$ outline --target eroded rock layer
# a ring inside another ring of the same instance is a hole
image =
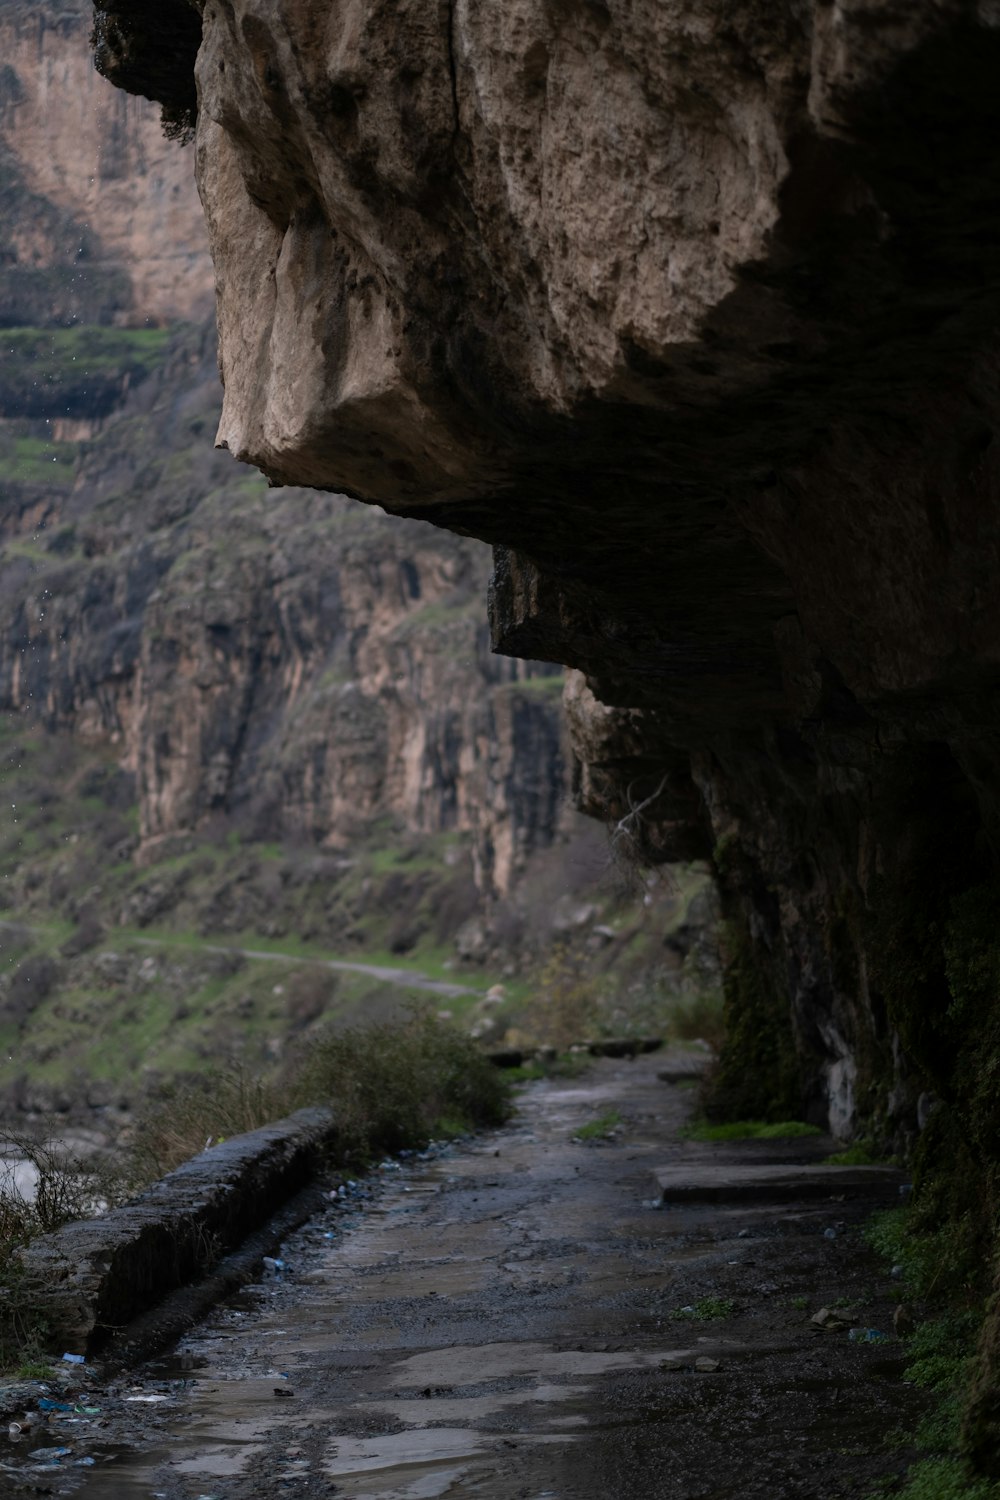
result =
[[[988,1081],[1000,1051],[996,1004],[1000,807],[998,406],[1000,11],[993,0],[838,0],[809,3],[511,0],[511,4],[203,0],[199,46],[191,35],[164,74],[158,31],[192,22],[187,0],[163,6],[154,32],[131,0],[106,0],[99,12],[108,76],[192,117],[190,74],[197,78],[198,171],[216,266],[226,398],[218,440],[280,482],[336,488],[499,544],[491,614],[496,648],[577,666],[590,684],[573,688],[582,798],[662,859],[678,847],[712,849],[728,923],[731,1042],[719,1094],[731,1109],[778,1113],[796,1106],[842,1130],[911,1143],[939,1095],[990,1189],[1000,1155],[1000,1119]]]

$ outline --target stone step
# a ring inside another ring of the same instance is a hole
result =
[[[697,1202],[772,1201],[868,1194],[884,1196],[897,1193],[906,1176],[897,1168],[885,1166],[824,1166],[819,1164],[715,1163],[705,1162],[663,1167],[653,1173],[664,1202],[668,1204]]]

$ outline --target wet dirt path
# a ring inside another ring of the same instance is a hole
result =
[[[86,1433],[97,1462],[83,1481],[53,1475],[51,1492],[94,1500],[271,1500],[277,1496],[428,1500],[440,1496],[577,1500],[660,1497],[676,1500],[828,1500],[868,1496],[879,1478],[900,1471],[908,1454],[891,1443],[892,1429],[913,1417],[917,1394],[902,1383],[900,1344],[860,1344],[812,1330],[808,1317],[822,1305],[854,1303],[851,1321],[891,1329],[892,1285],[863,1248],[858,1227],[871,1205],[845,1201],[653,1207],[653,1169],[672,1162],[720,1160],[720,1152],[678,1138],[692,1094],[656,1079],[664,1060],[655,1057],[600,1063],[584,1079],[531,1085],[511,1128],[381,1174],[379,1189],[359,1212],[332,1211],[287,1241],[287,1270],[186,1338],[172,1360],[125,1379],[103,1401],[142,1419],[130,1436],[113,1420]],[[580,1126],[616,1110],[624,1126],[611,1142],[575,1143]],[[776,1160],[775,1148],[735,1147],[735,1155]],[[684,1308],[725,1314],[693,1318]]]

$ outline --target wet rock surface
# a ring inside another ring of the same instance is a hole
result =
[[[848,1325],[892,1332],[891,1282],[866,1252],[858,1232],[872,1198],[654,1207],[655,1171],[666,1163],[815,1159],[814,1142],[704,1147],[678,1137],[694,1095],[655,1078],[661,1057],[599,1061],[585,1078],[532,1085],[511,1128],[380,1170],[370,1188],[352,1188],[282,1247],[281,1265],[262,1267],[262,1280],[185,1339],[169,1357],[107,1387],[76,1375],[96,1415],[67,1427],[72,1411],[49,1418],[44,1444],[73,1448],[47,1473],[12,1475],[30,1466],[23,1439],[4,1453],[11,1493],[77,1494],[81,1499],[268,1500],[277,1494],[410,1500],[442,1495],[593,1497],[863,1497],[878,1479],[903,1469],[908,1455],[891,1434],[913,1420],[922,1398],[903,1383],[901,1342],[851,1340]],[[624,1127],[609,1141],[575,1142],[581,1126],[618,1109]],[[811,1321],[824,1306],[836,1313],[830,1333]],[[88,1470],[69,1467],[86,1455],[97,1460]]]

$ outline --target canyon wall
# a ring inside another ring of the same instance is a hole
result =
[[[513,0],[507,5],[172,0],[150,18],[135,0],[99,0],[97,63],[120,86],[160,99],[173,122],[197,123],[198,174],[215,259],[225,400],[217,441],[280,483],[326,486],[497,544],[491,622],[496,650],[574,665],[580,797],[655,858],[693,847],[712,853],[726,919],[730,1040],[718,1084],[718,1108],[779,1115],[788,1110],[906,1150],[933,1119],[992,1204],[1000,1152],[1000,1119],[990,1081],[1000,1060],[996,999],[1000,834],[997,370],[1000,11],[993,0],[859,0],[660,4],[635,0]],[[995,1410],[984,1395],[968,1430],[979,1459],[996,1467]]]
[[[996,565],[993,181],[1000,27],[992,8],[957,3],[667,7],[521,0],[494,13],[471,7],[204,4],[200,37],[182,0],[148,21],[130,0],[98,6],[98,63],[112,79],[194,119],[190,80],[197,80],[198,174],[216,263],[225,400],[217,441],[273,479],[335,488],[499,545],[490,609],[496,649],[579,667],[595,700],[620,711],[621,740],[576,711],[583,794],[595,811],[644,826],[655,855],[714,850],[738,963],[793,1050],[775,1078],[754,1068],[740,1086],[746,1100],[775,1110],[798,1098],[814,1118],[907,1140],[930,1062],[938,1092],[950,1092],[938,1045],[924,1047],[884,976],[891,892],[930,881],[934,908],[991,877],[997,818],[995,679],[1000,617],[990,579]],[[922,800],[929,784],[950,809],[942,820]]]
[[[88,44],[93,17],[87,0],[0,0],[0,326],[5,330],[0,395],[0,708],[44,722],[52,731],[112,743],[137,789],[140,860],[153,860],[179,836],[221,821],[251,836],[343,849],[383,819],[403,833],[465,833],[472,844],[484,896],[509,893],[532,850],[549,846],[567,809],[557,670],[500,660],[490,654],[482,604],[489,570],[487,548],[415,522],[403,528],[328,495],[291,490],[275,504],[264,483],[210,448],[220,406],[207,234],[195,184],[193,147],[164,138],[156,106],[115,89],[94,70]]]
[[[109,87],[94,70],[86,47],[93,16],[87,0],[40,4],[25,0],[1,0],[0,17],[0,327],[70,322],[136,324],[204,319],[212,307],[212,272],[197,194],[192,191],[192,153],[178,151],[163,136],[156,109]]]

